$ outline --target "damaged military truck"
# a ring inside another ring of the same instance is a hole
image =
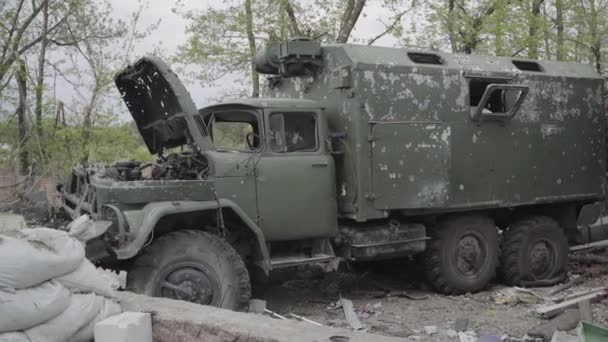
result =
[[[231,308],[243,307],[250,295],[250,274],[265,274],[277,268],[344,258],[350,261],[369,261],[421,255],[430,284],[441,293],[458,294],[482,290],[498,273],[502,281],[514,285],[550,285],[565,278],[569,239],[576,237],[577,223],[594,221],[604,198],[605,154],[602,78],[588,65],[468,55],[343,44],[323,46],[315,40],[296,39],[262,50],[255,59],[256,70],[267,75],[265,98],[249,98],[224,102],[197,109],[184,86],[164,62],[152,57],[146,57],[116,75],[117,86],[150,152],[158,155],[157,163],[121,162],[109,166],[76,166],[63,187],[63,208],[74,217],[87,212],[97,221],[98,232],[87,247],[92,260],[128,260],[128,287],[142,293]]]

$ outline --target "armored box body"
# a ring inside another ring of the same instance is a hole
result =
[[[550,203],[588,203],[603,198],[605,169],[604,122],[602,95],[603,80],[590,66],[571,63],[543,62],[507,58],[422,52],[403,49],[348,45],[332,45],[322,47],[322,66],[313,76],[270,79],[266,92],[267,97],[312,99],[324,104],[332,131],[346,133],[344,138],[334,139],[337,173],[336,182],[340,216],[363,221],[387,216],[392,209],[412,214],[522,206]]]

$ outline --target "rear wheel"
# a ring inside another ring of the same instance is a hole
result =
[[[463,216],[449,218],[440,222],[436,228],[430,231],[431,239],[425,253],[425,269],[428,280],[437,291],[447,294],[462,294],[468,292],[475,292],[483,289],[495,275],[498,264],[499,247],[497,229],[492,219],[484,216]]]
[[[186,230],[173,232],[161,237],[145,248],[137,258],[128,274],[127,285],[131,291],[151,296],[164,297],[192,302],[199,304],[208,305],[237,310],[245,307],[251,294],[251,287],[248,272],[243,261],[237,252],[224,240],[210,233],[199,231]]]
[[[527,286],[548,286],[562,281],[566,274],[568,255],[568,244],[565,233],[558,223],[549,217],[539,216],[534,216],[513,223],[504,234],[502,261],[503,267],[501,271],[503,279],[508,285]]]

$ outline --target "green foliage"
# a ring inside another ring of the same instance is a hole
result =
[[[90,129],[90,137],[87,145],[83,137],[83,126],[54,127],[54,122],[46,117],[43,121],[44,131],[49,132],[41,141],[33,134],[25,147],[32,159],[32,164],[36,173],[51,172],[56,175],[65,174],[74,165],[79,163],[84,156],[88,154],[90,163],[107,163],[119,160],[132,160],[148,161],[154,159],[129,123],[111,124],[109,117]],[[16,157],[18,142],[16,132],[16,120],[6,120],[0,122],[0,131],[1,135],[0,144],[0,167],[11,167]]]

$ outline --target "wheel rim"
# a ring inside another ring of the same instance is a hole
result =
[[[181,300],[206,305],[212,305],[217,306],[220,296],[220,287],[214,272],[211,271],[200,262],[186,261],[180,261],[169,266],[162,270],[155,290],[155,296]]]
[[[487,250],[482,238],[474,232],[470,232],[461,236],[458,241],[455,252],[454,262],[456,271],[462,276],[468,278],[474,278],[479,274],[484,264],[487,257]]]
[[[557,251],[555,245],[550,241],[546,239],[538,239],[532,243],[528,253],[529,266],[531,275],[534,280],[545,279],[551,275],[557,261],[556,257],[557,255]]]

